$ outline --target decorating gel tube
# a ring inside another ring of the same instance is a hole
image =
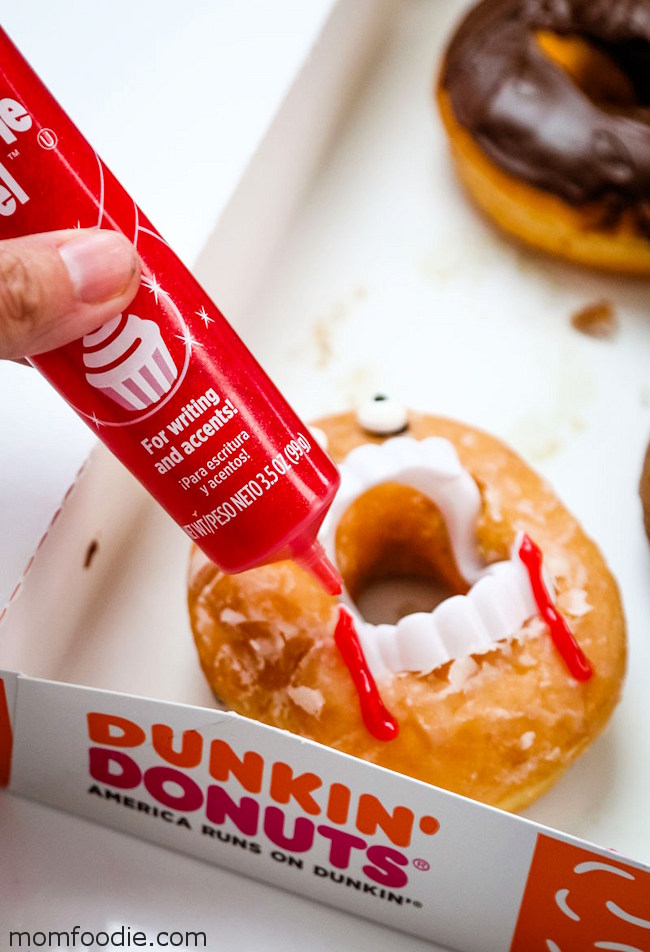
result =
[[[30,360],[214,563],[233,574],[278,559],[293,558],[315,576],[332,594],[340,590],[340,578],[317,541],[317,532],[339,486],[339,473],[209,298],[93,150],[6,35],[0,29],[0,236],[8,238],[57,229],[93,227],[120,230],[135,244],[142,261],[142,282],[133,303],[118,317],[75,342]]]

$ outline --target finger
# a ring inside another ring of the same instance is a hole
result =
[[[118,314],[128,305],[138,289],[140,276],[140,262],[135,248],[121,233],[108,230],[86,229],[54,232],[0,241],[0,357],[14,358],[34,355],[53,349],[90,332]]]

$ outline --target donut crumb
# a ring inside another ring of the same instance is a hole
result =
[[[89,569],[99,549],[99,543],[97,539],[92,539],[88,546],[86,550],[85,556],[83,564],[84,569]]]
[[[587,305],[574,313],[571,318],[571,323],[574,329],[588,336],[604,340],[613,338],[618,330],[618,318],[614,306],[611,301],[604,299]]]

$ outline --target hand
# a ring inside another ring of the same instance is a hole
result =
[[[91,229],[74,229],[0,241],[0,358],[18,359],[51,350],[85,335],[119,314],[130,302],[138,289],[140,278],[140,262],[136,250],[126,237],[116,231]]]

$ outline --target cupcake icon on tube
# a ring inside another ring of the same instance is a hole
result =
[[[178,371],[163,339],[159,327],[154,321],[143,319],[134,314],[123,314],[83,338],[83,358],[86,380],[93,387],[125,409],[132,411],[142,410],[159,402],[171,388],[178,375]]]

